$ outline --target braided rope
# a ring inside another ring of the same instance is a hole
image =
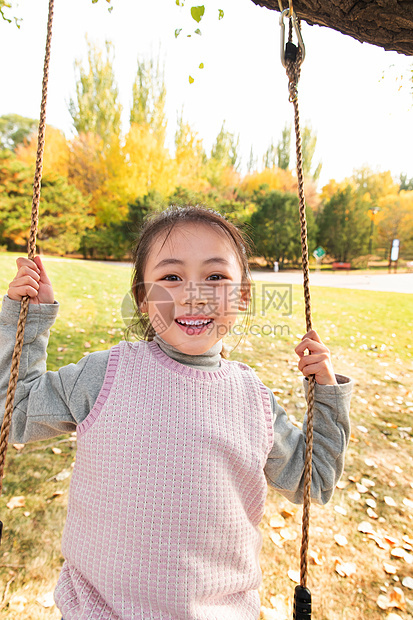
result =
[[[304,183],[300,121],[298,102],[298,83],[300,76],[302,60],[301,49],[298,49],[296,61],[286,60],[286,70],[289,81],[289,100],[294,104],[294,118],[296,141],[297,175],[298,181],[299,210],[301,233],[302,261],[306,324],[307,332],[312,329],[311,314],[311,305],[309,283],[309,273],[307,229],[305,209]],[[309,541],[310,513],[311,497],[310,499],[312,468],[313,428],[315,378],[312,374],[309,378],[306,439],[306,446],[304,472],[304,486],[302,528],[302,538],[300,554],[300,586],[306,587],[308,572],[308,564],[307,560]]]
[[[28,258],[32,260],[35,256],[37,235],[43,159],[45,138],[46,118],[47,91],[49,72],[54,0],[49,0],[49,8],[47,28],[46,49],[45,53],[42,88],[42,95],[38,133],[38,141],[35,173],[34,178],[30,234],[28,244]],[[0,436],[0,494],[1,496],[4,467],[8,444],[8,440],[13,410],[14,398],[17,384],[21,354],[23,345],[25,326],[30,300],[27,296],[22,299],[20,313],[17,328],[15,345],[12,358],[10,378],[6,399],[5,413]]]

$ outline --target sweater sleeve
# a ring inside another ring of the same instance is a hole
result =
[[[353,380],[342,375],[336,375],[338,385],[320,385],[316,383],[315,390],[311,497],[317,504],[325,504],[330,500],[344,467],[344,458],[350,435],[350,424],[349,415],[351,395],[353,388]],[[305,438],[307,423],[307,415],[305,416],[302,430],[293,425],[288,419],[285,411],[277,402],[273,393],[269,389],[274,415],[274,443],[264,470],[268,482],[293,503],[303,503],[305,445]],[[308,393],[308,379],[303,380],[306,397]]]
[[[13,415],[9,438],[9,443],[25,443],[50,438],[60,434],[74,431],[77,425],[85,419],[95,402],[103,383],[110,351],[97,352],[90,354],[75,364],[70,364],[54,372],[46,370],[46,351],[50,329],[56,318],[59,305],[55,304],[30,305],[25,329],[24,342],[19,371],[19,378],[16,390]],[[16,329],[20,310],[20,303],[9,299],[6,295],[3,301],[3,306],[0,315],[0,418],[4,418],[4,410]]]

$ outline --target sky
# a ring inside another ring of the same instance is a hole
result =
[[[123,108],[123,128],[127,127],[137,60],[159,56],[164,65],[167,92],[168,142],[172,148],[177,116],[181,113],[203,140],[205,148],[209,151],[224,121],[226,129],[240,136],[242,171],[245,172],[251,148],[260,161],[271,142],[278,143],[284,126],[293,121],[293,107],[288,101],[288,81],[279,56],[280,38],[279,13],[254,5],[251,0],[205,0],[205,14],[199,25],[190,17],[189,7],[195,3],[188,0],[183,8],[177,7],[174,0],[112,0],[113,10],[109,13],[106,0],[56,0],[47,113],[47,123],[63,130],[69,138],[72,134],[72,124],[67,104],[75,91],[75,59],[87,59],[87,39],[103,48],[106,39],[113,43],[115,51],[115,72]],[[404,173],[413,178],[413,94],[411,82],[413,59],[369,44],[363,44],[332,30],[303,23],[302,32],[306,50],[299,87],[300,116],[303,124],[309,124],[318,135],[315,162],[322,161],[319,189],[331,179],[342,180],[364,164],[377,171],[390,170],[395,178]],[[0,115],[11,113],[38,119],[39,114],[48,4],[48,0],[20,0],[14,12],[22,18],[20,29],[0,21],[0,56],[2,60],[0,96]],[[218,20],[218,9],[224,10],[224,19]],[[198,26],[203,35],[192,34]],[[182,28],[180,35],[175,39],[176,28]],[[193,76],[194,82],[189,84],[189,75]]]

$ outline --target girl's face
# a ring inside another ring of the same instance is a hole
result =
[[[144,273],[146,298],[140,305],[140,311],[148,313],[152,326],[162,339],[184,353],[195,355],[200,355],[208,350],[228,333],[234,324],[239,310],[247,308],[249,288],[241,287],[241,269],[236,252],[224,231],[202,223],[192,223],[183,225],[176,225],[164,244],[166,233],[160,236],[152,245]]]

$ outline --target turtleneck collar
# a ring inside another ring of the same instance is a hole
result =
[[[164,353],[176,361],[189,366],[203,370],[217,370],[221,365],[221,352],[223,344],[222,339],[220,340],[207,351],[200,355],[192,355],[183,353],[173,346],[166,342],[157,334],[152,339],[157,343]]]

